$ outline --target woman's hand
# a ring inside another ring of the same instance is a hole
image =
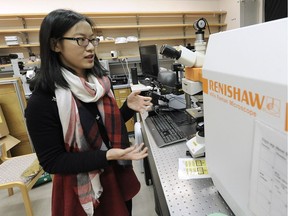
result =
[[[107,160],[139,160],[144,158],[148,156],[148,149],[147,147],[143,148],[144,144],[144,143],[139,144],[141,145],[134,145],[125,149],[113,148],[108,150],[106,156]]]
[[[137,112],[139,112],[143,113],[144,111],[151,110],[153,104],[151,102],[152,98],[151,97],[147,97],[143,96],[140,95],[141,91],[133,91],[127,98],[127,104],[129,108]]]

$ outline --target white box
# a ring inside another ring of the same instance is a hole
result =
[[[196,82],[191,80],[185,79],[187,78],[182,78],[182,88],[185,93],[192,95],[194,95],[202,91],[202,83],[200,82]]]
[[[4,39],[5,37],[5,41],[13,41],[18,40],[18,36],[5,36]]]
[[[21,39],[17,36],[5,36],[5,39],[6,45],[10,46],[11,45],[19,45],[21,43]]]
[[[6,45],[8,46],[19,45],[19,41],[6,41]]]

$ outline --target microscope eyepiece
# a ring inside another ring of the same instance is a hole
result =
[[[174,48],[173,47],[166,44],[164,45],[162,45],[160,49],[160,54],[170,58],[178,60],[181,56],[181,51],[179,51]]]

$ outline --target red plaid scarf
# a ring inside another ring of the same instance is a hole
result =
[[[111,89],[111,84],[108,77],[104,77],[101,79],[93,77],[89,77],[89,82],[86,82],[85,80],[74,75],[65,69],[61,70],[65,78],[69,84],[70,90],[58,88],[55,92],[60,118],[63,130],[63,134],[65,143],[65,147],[68,152],[75,152],[88,151],[94,149],[107,149],[103,141],[96,122],[93,117],[89,119],[95,121],[89,129],[82,123],[90,120],[85,118],[79,110],[82,110],[81,103],[77,103],[77,99],[85,103],[97,103],[97,106],[103,121],[112,147],[121,148],[123,143],[121,127],[120,127],[122,119]],[[78,196],[82,206],[87,215],[93,215],[94,209],[99,203],[98,199],[101,195],[103,189],[101,185],[99,176],[102,171],[100,170],[96,170],[88,173],[81,173],[77,174],[77,186],[74,190]]]

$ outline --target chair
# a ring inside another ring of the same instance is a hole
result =
[[[35,153],[28,154],[15,157],[8,157],[5,143],[0,143],[1,150],[0,152],[1,160],[4,162],[0,164],[0,189],[8,189],[9,196],[14,195],[13,187],[17,187],[20,189],[24,203],[26,214],[28,216],[32,216],[33,212],[30,199],[28,192],[42,175],[45,171],[40,167]]]

